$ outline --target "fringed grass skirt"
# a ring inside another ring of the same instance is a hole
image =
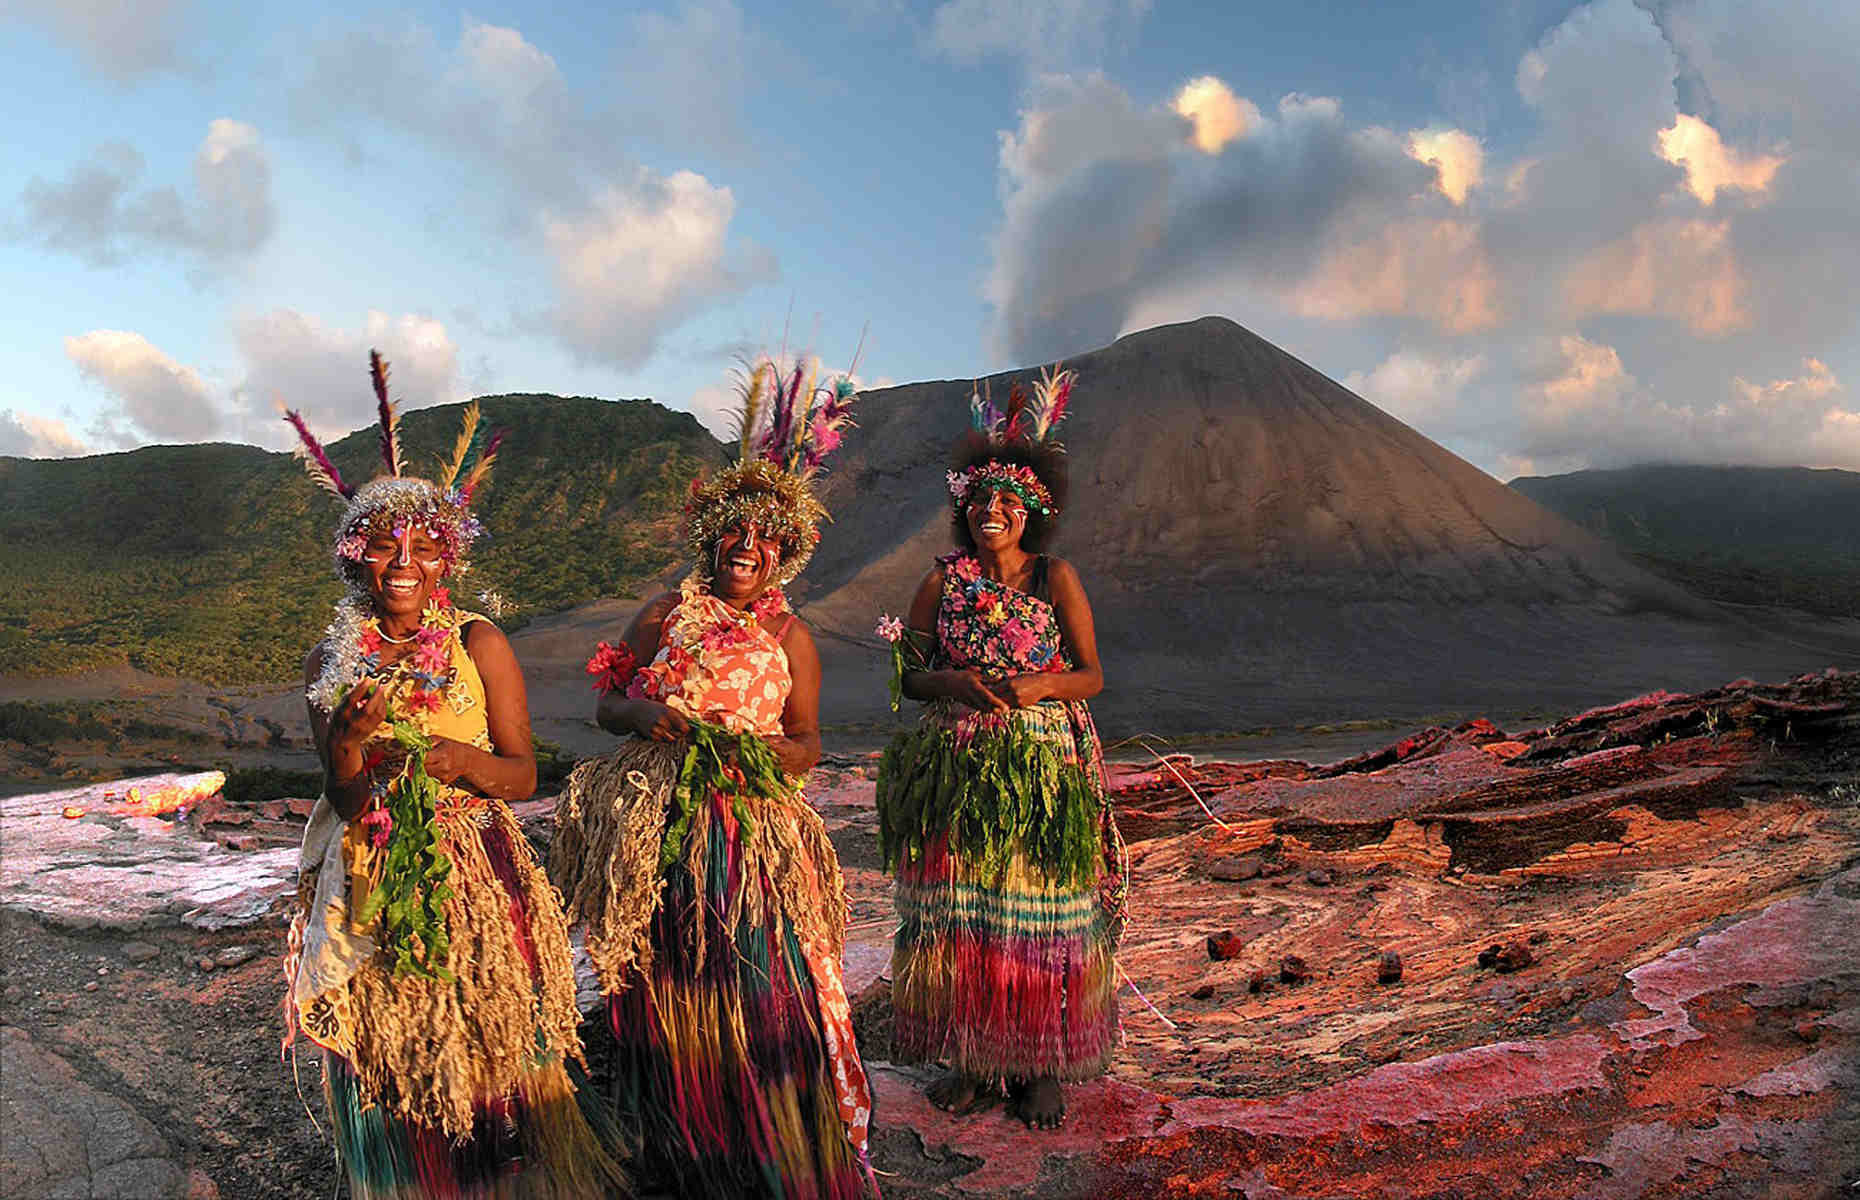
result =
[[[799,796],[756,798],[748,827],[718,792],[698,804],[679,861],[648,876],[649,913],[637,896],[639,876],[621,876],[615,893],[606,862],[645,848],[656,861],[662,825],[636,811],[644,804],[662,812],[670,771],[652,766],[664,749],[642,741],[577,769],[558,805],[558,823],[578,830],[557,848],[592,857],[569,863],[552,853],[551,872],[571,898],[571,919],[586,920],[589,951],[603,980],[604,1006],[585,1030],[594,1076],[582,1096],[597,1103],[596,1123],[612,1127],[643,1183],[683,1196],[857,1199],[877,1190],[859,1147],[869,1120],[869,1093],[853,1042],[838,965],[845,907],[836,863],[817,817]]]
[[[454,982],[393,974],[391,957],[378,952],[316,1010],[325,1027],[304,1026],[322,1050],[325,1094],[340,1159],[356,1200],[410,1200],[429,1197],[562,1198],[627,1194],[624,1176],[595,1136],[578,1105],[564,1060],[578,1054],[565,923],[560,907],[507,808],[493,804],[440,823],[440,842],[454,866],[446,909]]]
[[[1102,1072],[1109,1062],[1118,1028],[1114,952],[1121,926],[1121,851],[1097,775],[1095,741],[1088,724],[1075,735],[1076,718],[1057,706],[1040,706],[986,722],[933,706],[923,729],[903,736],[885,761],[891,776],[880,782],[881,809],[907,793],[914,775],[933,774],[910,801],[911,818],[934,831],[901,842],[892,857],[899,922],[892,955],[892,1054],[901,1063],[945,1062],[968,1075],[988,1080],[1084,1079]],[[952,831],[968,824],[963,807],[979,798],[992,810],[1020,809],[1037,825],[952,849]],[[1031,739],[1044,744],[1063,765],[1060,773],[1003,769],[1000,752]],[[1043,776],[1052,776],[1044,795],[994,799],[1001,780],[1021,777],[1038,790]],[[928,735],[953,736],[960,751],[930,764],[923,749],[943,744]],[[1069,805],[1091,802],[1090,813],[1070,812]],[[1083,874],[1075,864],[1089,861],[1094,869]]]

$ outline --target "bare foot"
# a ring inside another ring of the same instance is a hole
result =
[[[958,1116],[966,1115],[991,1105],[998,1099],[998,1095],[982,1081],[953,1069],[946,1075],[930,1084],[926,1090],[926,1096],[934,1106]]]
[[[1066,1111],[1061,1084],[1054,1077],[1042,1077],[1016,1085],[1010,1107],[1010,1112],[1024,1121],[1030,1129],[1056,1129],[1061,1126]]]

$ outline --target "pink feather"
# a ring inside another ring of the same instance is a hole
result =
[[[337,469],[321,445],[308,428],[300,413],[294,410],[286,410],[284,416],[297,432],[301,444],[294,453],[304,463],[307,473],[322,488],[346,500],[353,493],[344,484]]]
[[[388,382],[388,365],[377,350],[371,349],[369,357],[371,382],[378,402],[378,415],[380,427],[380,446],[385,465],[392,476],[399,477],[405,471],[398,434],[398,414],[395,406],[389,397]]]

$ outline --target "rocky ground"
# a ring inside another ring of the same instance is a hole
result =
[[[950,1119],[921,1100],[922,1072],[889,1065],[884,981],[890,906],[875,852],[868,763],[841,759],[819,773],[813,791],[845,864],[853,906],[846,975],[878,1092],[876,1158],[889,1196],[1852,1196],[1860,1171],[1860,674],[1827,674],[1769,688],[1743,683],[1691,696],[1659,694],[1531,730],[1506,732],[1484,722],[1423,731],[1345,763],[1160,761],[1116,769],[1113,785],[1133,864],[1132,921],[1121,957],[1125,1041],[1107,1078],[1072,1089],[1065,1129],[1035,1136],[996,1110]],[[230,807],[197,776],[0,800],[0,932],[8,947],[0,989],[0,1173],[7,1196],[327,1196],[335,1184],[314,1072],[279,1055],[282,911],[302,802]],[[537,839],[547,838],[546,803],[525,811]]]

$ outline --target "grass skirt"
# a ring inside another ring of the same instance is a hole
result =
[[[1088,1078],[1103,1071],[1114,1048],[1117,1026],[1114,950],[1121,928],[1121,872],[1116,835],[1097,772],[1094,734],[1063,706],[1044,705],[985,720],[968,710],[931,706],[923,729],[904,734],[886,759],[887,778],[880,785],[881,804],[909,791],[911,773],[928,770],[910,748],[952,741],[962,752],[938,756],[935,785],[920,791],[914,812],[937,808],[936,795],[946,796],[943,819],[924,822],[931,831],[893,858],[898,925],[892,956],[892,1056],[901,1063],[941,1062],[981,1079]],[[1034,741],[1061,764],[1060,772],[1013,772],[1038,784],[1047,775],[1053,804],[1019,798],[1029,826],[1004,840],[998,835],[962,844],[962,805],[997,789],[1003,749]],[[1094,873],[1080,880],[1076,840],[1088,829]],[[1089,814],[1069,810],[1089,800]]]
[[[397,1200],[418,1197],[554,1198],[626,1194],[625,1180],[581,1113],[564,1063],[581,1053],[574,1031],[573,985],[564,920],[558,903],[506,806],[493,803],[441,821],[440,844],[453,863],[453,897],[446,902],[452,981],[393,974],[391,957],[377,953],[331,999],[352,1053],[339,1053],[306,1025],[323,1050],[325,1092],[339,1156],[356,1200]]]
[[[644,1182],[683,1196],[855,1197],[877,1192],[862,1151],[870,1102],[838,980],[845,906],[838,868],[818,817],[798,795],[753,798],[745,810],[714,791],[698,802],[679,859],[661,873],[657,863],[672,775],[664,745],[632,740],[611,756],[578,766],[558,804],[558,842],[551,855],[551,873],[570,899],[570,919],[584,925],[604,1004],[585,1031],[594,1077],[582,1093],[600,1124],[613,1128]],[[848,1113],[845,1085],[853,1074],[867,1108]]]

